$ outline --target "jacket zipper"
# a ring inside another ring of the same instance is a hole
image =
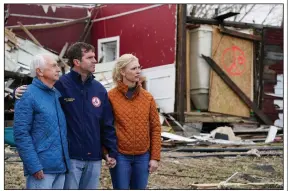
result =
[[[135,136],[135,127],[134,120],[132,120],[133,122],[132,126],[133,130],[133,142],[132,146],[133,144],[133,150],[132,148],[133,152],[133,155],[135,155],[135,143],[136,145]],[[132,113],[134,113],[134,110],[133,107],[134,109],[133,105],[133,101],[132,103],[133,94],[130,100],[126,95],[125,93],[125,97],[126,97],[128,101],[129,102],[127,103],[132,105]]]
[[[84,157],[83,153],[84,154],[83,144],[82,140],[83,142],[83,128],[84,124],[83,126],[84,122],[83,124],[84,120],[84,84],[83,82],[81,90],[82,102],[82,113],[81,128],[80,130],[81,134],[81,138],[80,145],[82,153],[81,155],[81,159],[83,162],[83,155]]]

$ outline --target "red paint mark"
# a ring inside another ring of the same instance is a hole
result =
[[[225,49],[222,54],[222,64],[227,72],[229,74],[233,76],[240,76],[245,72],[246,66],[246,59],[244,55],[244,53],[240,48],[236,46],[232,46],[232,47]],[[228,59],[229,61],[231,57],[233,58],[232,61],[232,63],[227,61]]]

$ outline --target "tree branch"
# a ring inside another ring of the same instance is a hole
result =
[[[254,3],[251,7],[243,16],[238,22],[240,22],[245,18],[243,17],[247,16],[250,12],[255,6],[255,5]]]
[[[273,10],[277,5],[273,5],[273,6],[270,10],[261,24],[264,24],[268,17],[271,13]]]
[[[242,10],[245,6],[248,6],[246,4],[242,4],[239,10],[240,15]],[[234,21],[237,21],[235,20],[239,17],[238,16],[237,14],[234,18]]]

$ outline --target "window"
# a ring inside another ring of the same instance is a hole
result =
[[[112,37],[108,38],[98,39],[98,62],[101,63],[111,62],[116,60],[119,56],[119,36],[115,36],[117,37]]]

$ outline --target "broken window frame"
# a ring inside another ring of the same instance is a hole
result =
[[[98,39],[98,62],[100,63],[105,63],[114,62],[118,57],[119,59],[120,47],[120,37],[118,36],[113,36],[115,37],[110,37],[106,38]],[[105,59],[101,62],[101,59],[103,55],[102,50],[101,48],[102,44],[113,42],[115,42],[116,40],[116,52],[115,59],[111,61],[105,61]]]

